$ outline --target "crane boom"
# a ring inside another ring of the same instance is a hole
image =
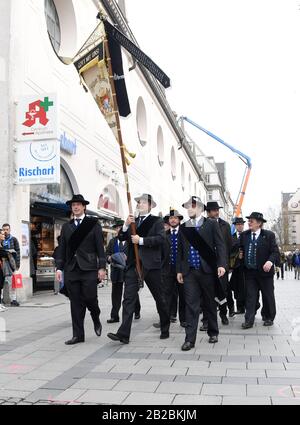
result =
[[[237,201],[235,206],[234,217],[239,217],[241,213],[242,206],[244,199],[251,171],[252,165],[250,157],[245,154],[227,143],[220,138],[193,121],[183,115],[179,120],[183,120],[187,122],[214,139],[228,148],[233,152],[237,154],[242,161],[246,164],[246,170],[242,182],[240,191],[238,196]]]

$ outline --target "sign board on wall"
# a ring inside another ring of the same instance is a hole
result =
[[[17,140],[22,141],[29,140],[27,141],[53,139],[58,139],[58,103],[56,94],[48,94],[38,95],[35,94],[23,97],[18,102],[17,106],[16,129],[16,134]]]
[[[60,183],[60,142],[56,140],[40,142],[20,142],[17,145],[16,160],[16,184],[37,184]]]

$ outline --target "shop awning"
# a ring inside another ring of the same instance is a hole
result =
[[[34,202],[31,206],[31,215],[44,216],[49,217],[49,216],[57,218],[65,218],[67,219],[70,215],[71,211],[70,209],[66,204],[62,203],[40,202]],[[104,217],[96,212],[87,209],[86,212],[87,215],[99,218],[104,218]]]

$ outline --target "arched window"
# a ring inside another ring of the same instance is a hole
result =
[[[158,161],[160,166],[162,166],[164,162],[164,141],[162,129],[159,125],[159,127],[157,133],[157,143]]]
[[[144,102],[142,98],[143,97],[139,97],[137,104],[137,113],[136,117],[137,123],[137,131],[139,140],[141,145],[145,146],[147,142],[147,121],[146,110]]]
[[[47,26],[47,28],[50,40],[54,50],[58,54],[61,44],[61,31],[59,18],[55,4],[53,0],[45,0],[45,14]]]
[[[185,170],[183,162],[181,164],[181,183],[182,189],[184,192],[185,188]]]
[[[123,212],[121,202],[118,191],[117,190],[113,185],[107,185],[100,194],[99,196],[98,203],[98,210],[102,209],[107,210],[116,214],[120,217],[124,216],[123,215]]]
[[[171,171],[172,179],[175,180],[176,178],[176,159],[174,147],[172,147],[171,152]]]

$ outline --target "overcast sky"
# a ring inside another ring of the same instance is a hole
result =
[[[295,191],[300,185],[300,53],[300,0],[127,0],[127,12],[129,23],[141,47],[171,78],[172,88],[167,90],[167,96],[172,108],[180,115],[187,116],[252,158],[253,168],[243,208],[244,215],[252,211],[267,211],[269,207],[280,207],[281,191]],[[228,187],[235,202],[237,197],[245,167],[238,157],[217,142],[187,124],[186,129],[207,155],[212,153],[217,161],[226,161]]]

